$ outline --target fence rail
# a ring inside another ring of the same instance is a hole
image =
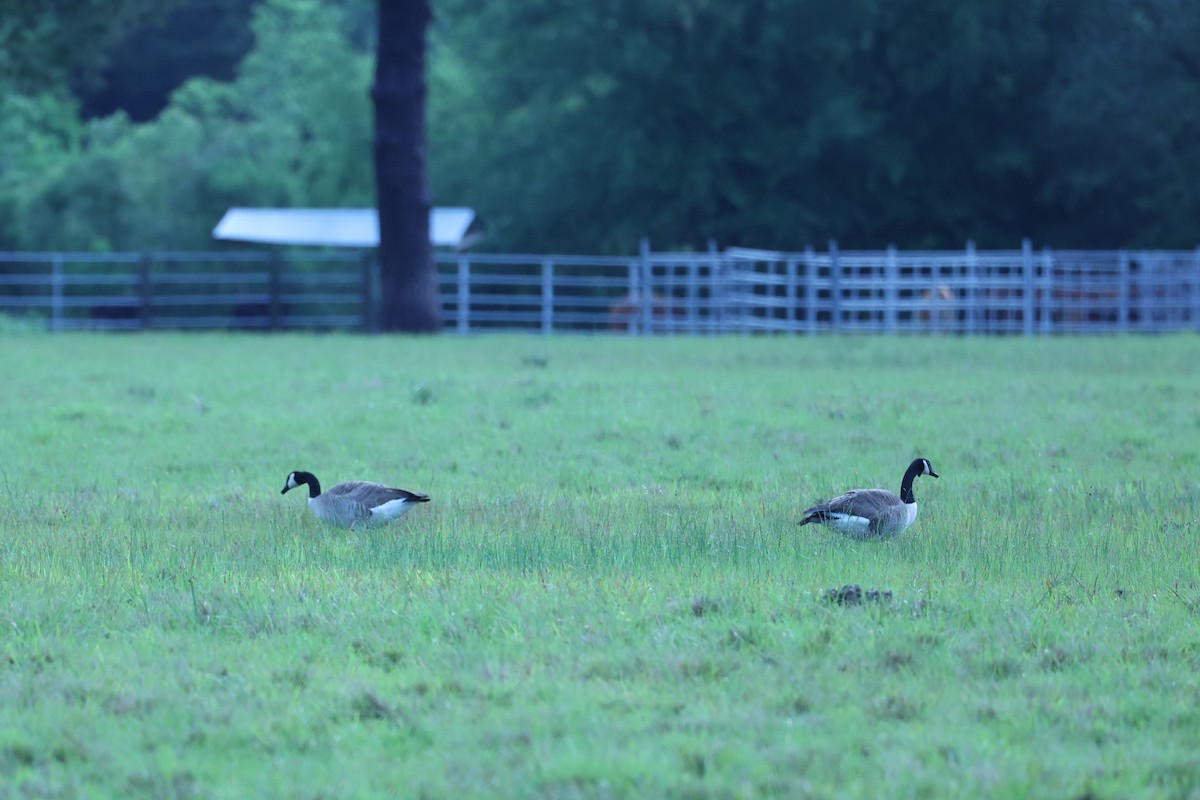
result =
[[[527,330],[544,332],[683,333],[763,332],[812,334],[828,332],[1001,334],[1029,335],[1094,332],[1159,332],[1200,328],[1200,251],[1035,251],[1027,241],[1019,251],[907,251],[841,252],[833,242],[826,251],[780,252],[737,248],[703,253],[652,252],[645,243],[637,256],[611,257],[437,253],[439,305],[447,331]],[[251,251],[245,252],[77,253],[0,253],[0,313],[42,318],[49,329],[376,329],[379,283],[374,254],[355,251],[314,252]]]

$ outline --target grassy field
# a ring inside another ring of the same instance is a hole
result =
[[[0,797],[894,797],[1200,797],[1200,338],[1024,339],[702,339],[362,338],[349,336],[41,335],[8,330],[0,345]],[[928,456],[942,478],[917,480],[920,519],[896,542],[854,542],[818,526],[795,526],[805,505],[852,486],[897,485],[913,456]],[[393,526],[356,533],[323,527],[282,483],[291,469],[313,470],[325,485],[356,477],[390,482],[434,497]],[[848,583],[892,592],[891,600],[846,607],[825,594]]]

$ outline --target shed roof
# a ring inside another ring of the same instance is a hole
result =
[[[379,243],[377,210],[373,208],[337,209],[301,208],[297,209],[231,207],[213,230],[213,238],[260,243],[349,247],[377,247]],[[482,235],[473,209],[462,207],[438,207],[432,209],[430,215],[430,241],[436,247],[450,247],[462,249],[475,243]]]

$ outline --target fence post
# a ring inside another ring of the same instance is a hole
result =
[[[723,280],[723,272],[726,264],[720,255],[717,243],[715,239],[710,238],[707,243],[710,260],[709,291],[709,328],[710,332],[723,332],[724,328],[725,300],[725,294]]]
[[[640,291],[640,264],[636,261],[631,261],[628,266],[628,302],[629,314],[626,322],[627,332],[632,335],[638,332],[639,310],[637,304]]]
[[[541,313],[541,329],[544,334],[550,334],[553,329],[553,314],[554,298],[553,275],[553,261],[544,258],[541,265],[541,300],[542,304]]]
[[[964,295],[967,302],[965,310],[966,332],[971,335],[976,333],[977,325],[978,287],[976,246],[973,240],[968,240],[966,244],[966,256],[965,271],[966,283]]]
[[[650,333],[652,322],[652,269],[650,245],[648,238],[642,238],[640,242],[640,260],[642,289],[638,299],[639,305],[639,316],[641,323],[641,330],[644,335]]]
[[[1034,299],[1035,285],[1034,266],[1031,241],[1027,238],[1022,240],[1023,316],[1023,334],[1031,337],[1033,333]]]
[[[787,328],[787,332],[793,334],[797,332],[798,315],[797,310],[798,278],[798,267],[797,260],[793,257],[789,257],[785,263],[786,272],[785,279],[786,304],[785,308]]]
[[[151,305],[153,301],[153,262],[150,253],[143,253],[140,260],[139,279],[139,300],[140,304],[139,315],[140,327],[144,330],[150,328],[151,316]]]
[[[281,298],[282,276],[282,255],[277,251],[272,251],[269,256],[268,271],[268,325],[270,331],[278,331],[281,326]]]
[[[805,326],[807,334],[814,335],[817,331],[817,313],[818,275],[814,250],[811,244],[806,246],[804,251],[805,271]]]
[[[1193,326],[1200,332],[1200,247],[1197,247],[1194,254],[1192,276],[1192,293],[1191,297],[1192,303],[1191,311]]]
[[[1051,251],[1048,247],[1043,247],[1041,261],[1042,268],[1041,281],[1041,334],[1047,334],[1051,333],[1053,293],[1053,262]]]
[[[51,263],[51,305],[50,330],[56,332],[61,331],[63,326],[63,299],[64,277],[64,265],[62,256],[56,253]]]
[[[465,334],[469,332],[470,325],[469,320],[470,294],[470,264],[466,256],[461,256],[457,259],[456,286],[457,307],[456,312],[456,329],[458,333]]]
[[[375,324],[373,286],[372,258],[370,252],[363,254],[361,261],[362,327],[363,332],[373,332],[376,328]]]
[[[686,332],[693,335],[699,333],[699,318],[698,313],[699,291],[699,263],[696,259],[692,258],[687,261],[686,284]]]
[[[1130,317],[1131,273],[1128,252],[1123,249],[1118,252],[1119,285],[1118,290],[1118,327],[1121,332],[1128,332]]]
[[[1143,331],[1153,330],[1153,322],[1154,288],[1157,276],[1153,274],[1153,264],[1143,252],[1137,262],[1138,268],[1135,274],[1132,268],[1133,264],[1131,259],[1131,276],[1136,275],[1133,279],[1138,290],[1137,307],[1139,318],[1138,330]]]
[[[896,335],[897,317],[898,287],[897,252],[894,244],[889,244],[887,249],[885,263],[885,279],[884,283],[885,307],[884,311],[885,333],[889,335]]]
[[[677,284],[676,263],[665,263],[663,267],[662,284],[663,289],[662,318],[660,324],[666,333],[675,333],[674,320],[674,307]]]
[[[840,276],[841,267],[837,241],[832,239],[828,242],[831,264],[830,282],[832,329],[835,333],[841,333],[841,299]]]

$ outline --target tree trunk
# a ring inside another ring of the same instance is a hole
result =
[[[435,268],[429,234],[430,203],[425,162],[426,83],[425,78],[425,35],[431,16],[429,0],[378,0],[378,40],[376,70],[372,93],[375,110],[375,135],[374,150],[380,243],[379,260],[381,279],[381,328],[386,331],[435,332],[441,329]]]

